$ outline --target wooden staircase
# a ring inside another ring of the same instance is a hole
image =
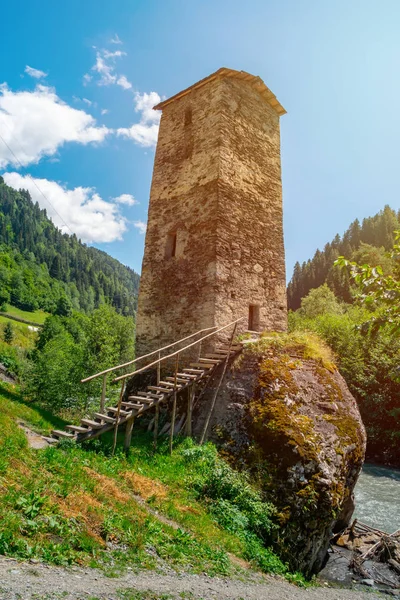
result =
[[[115,429],[124,424],[132,424],[134,419],[141,416],[146,412],[166,402],[173,396],[178,394],[195,383],[209,379],[220,365],[242,350],[242,346],[230,344],[226,345],[218,345],[213,353],[207,353],[195,362],[190,363],[188,367],[175,372],[161,380],[158,369],[158,385],[148,385],[146,389],[124,399],[123,388],[121,392],[120,401],[117,406],[106,407],[103,412],[94,412],[92,419],[83,418],[80,425],[66,425],[66,431],[58,430],[52,430],[52,437],[58,439],[70,439],[80,442],[96,438],[108,431]]]

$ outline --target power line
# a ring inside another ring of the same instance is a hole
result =
[[[74,233],[69,226],[61,216],[47,197],[38,185],[33,177],[28,173],[26,175],[32,182],[35,186],[39,192],[47,202],[61,221],[70,232],[72,236]],[[21,162],[12,149],[0,133],[0,138],[23,170],[24,167]],[[17,140],[15,140],[19,146],[21,151],[24,152],[22,147]]]

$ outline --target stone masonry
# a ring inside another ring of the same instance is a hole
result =
[[[283,234],[279,117],[286,112],[261,79],[246,73],[223,68],[154,108],[163,110],[161,121],[151,189],[147,230],[138,304],[137,325],[137,356],[207,327],[221,326],[243,316],[242,330],[285,330],[287,318]]]

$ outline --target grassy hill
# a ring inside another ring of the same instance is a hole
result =
[[[16,386],[0,384],[0,554],[23,558],[36,558],[55,564],[78,564],[102,567],[108,574],[116,574],[131,566],[158,570],[167,565],[178,571],[184,569],[189,572],[228,575],[239,571],[248,562],[248,567],[288,575],[287,570],[278,557],[262,543],[268,528],[274,529],[271,506],[261,503],[258,493],[238,474],[219,458],[213,446],[198,447],[190,440],[183,440],[170,457],[165,444],[154,454],[150,437],[144,432],[136,432],[129,457],[117,452],[116,457],[110,454],[111,438],[82,447],[67,442],[40,450],[30,448],[25,434],[18,422],[38,432],[47,433],[53,428],[64,426],[62,420],[23,401]]]

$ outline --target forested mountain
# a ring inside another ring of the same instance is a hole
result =
[[[46,211],[41,209],[37,203],[33,203],[28,191],[22,190],[17,191],[6,185],[0,176],[0,305],[9,302],[16,306],[25,310],[34,310],[39,308],[52,313],[69,306],[81,311],[90,312],[105,302],[111,303],[121,314],[133,315],[136,307],[139,281],[139,275],[106,253],[82,243],[76,236],[62,233],[47,216]]]
[[[394,238],[394,231],[400,228],[400,211],[396,212],[386,205],[383,210],[374,216],[363,220],[362,225],[357,219],[352,223],[342,237],[338,235],[321,250],[316,251],[314,257],[301,265],[297,261],[287,292],[289,309],[296,310],[300,307],[301,299],[307,295],[311,289],[317,288],[326,282],[338,299],[347,302],[352,302],[351,288],[347,271],[332,267],[334,262],[339,255],[361,263],[365,262],[371,265],[381,264],[388,272],[392,268],[389,260],[384,256],[384,252],[393,246]]]

